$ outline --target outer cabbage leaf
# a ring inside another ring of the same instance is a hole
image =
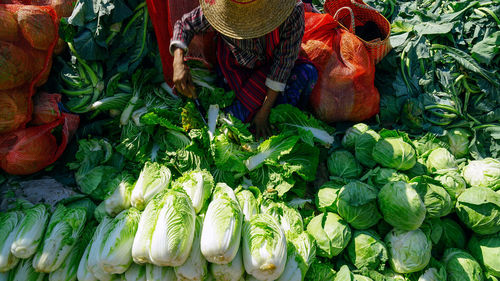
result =
[[[214,159],[215,164],[219,169],[239,173],[243,173],[247,170],[243,160],[247,159],[250,155],[250,153],[242,149],[241,146],[231,142],[231,141],[227,136],[223,134],[218,134],[215,138],[212,143],[212,148]]]
[[[350,150],[350,151],[354,151],[356,141],[358,136],[359,136],[364,133],[370,129],[369,126],[363,123],[358,123],[346,130],[346,132],[342,140],[342,144],[344,148]]]
[[[352,263],[359,269],[364,269],[377,270],[381,271],[385,269],[385,264],[388,259],[388,252],[386,247],[376,232],[370,231],[354,231],[353,238],[347,248],[347,254]]]
[[[473,187],[485,187],[490,188],[493,190],[500,190],[500,161],[496,159],[490,158],[486,158],[481,160],[471,161],[464,168],[462,171],[462,175],[468,184]]]
[[[24,216],[19,225],[16,236],[11,247],[11,253],[16,257],[24,259],[29,258],[34,255],[43,238],[50,214],[47,206],[40,204],[24,211]]]
[[[341,217],[334,213],[325,213],[317,216],[312,219],[307,226],[307,232],[315,238],[317,245],[317,254],[322,257],[331,258],[340,254],[347,246],[351,238],[351,230],[347,223]]]
[[[299,136],[288,134],[282,134],[277,135],[273,136],[268,139],[260,144],[257,150],[257,154],[254,155],[245,160],[245,164],[249,171],[252,171],[262,166],[264,163],[269,164],[278,164],[281,157],[290,153],[296,144],[299,139]]]
[[[226,264],[222,264],[210,263],[210,272],[214,279],[218,281],[241,281],[245,273],[242,256],[242,251],[241,246],[236,255],[232,261]]]
[[[447,215],[451,212],[453,207],[452,203],[451,198],[444,188],[438,184],[439,182],[427,176],[419,176],[421,177],[416,177],[411,180],[411,183],[416,183],[416,185],[413,185],[415,189],[419,194],[424,203],[426,210],[427,215],[425,216],[428,218],[437,218],[442,217]]]
[[[360,181],[353,181],[344,186],[338,193],[337,204],[337,210],[340,216],[344,218],[354,229],[367,229],[375,225],[380,220],[381,216],[377,207],[377,190],[373,187]]]
[[[157,163],[146,162],[132,191],[131,198],[131,202],[132,206],[140,210],[144,210],[147,204],[155,195],[168,188],[170,184],[171,178],[171,172],[167,167]]]
[[[410,273],[419,271],[425,268],[430,261],[432,244],[430,240],[420,229],[409,231],[394,229],[387,235],[385,239],[389,252],[390,259],[388,259],[393,270],[399,273]]]
[[[198,213],[205,208],[211,195],[212,191],[214,187],[214,180],[212,176],[208,171],[204,170],[193,170],[195,171],[186,172],[172,184],[172,188],[176,189],[178,188],[182,189],[187,193],[191,200],[196,213]]]
[[[203,224],[203,219],[200,217],[196,217],[195,226],[195,231],[194,238],[190,252],[188,258],[185,263],[180,266],[174,268],[178,281],[203,281],[208,272],[207,266],[207,262],[202,254],[200,246],[201,238],[201,232]]]
[[[183,190],[179,191],[175,190],[170,190],[166,192],[163,201],[163,205],[159,213],[154,231],[151,239],[151,243],[149,251],[149,255],[153,264],[160,266],[180,266],[187,260],[191,249],[195,232],[195,221],[196,215],[190,198]]]
[[[458,249],[450,248],[445,251],[443,258],[443,263],[445,264],[448,280],[452,281],[469,280],[480,281],[484,280],[483,270],[477,261],[468,253],[462,250]]]
[[[473,235],[469,241],[468,246],[470,252],[483,266],[483,267],[493,275],[500,278],[500,233],[496,233],[488,236],[483,236]]]
[[[293,234],[287,235],[287,262],[284,271],[281,275],[278,281],[300,281],[304,280],[306,274],[311,264],[314,260],[316,255],[316,245],[314,239],[311,235],[306,232],[303,232],[299,234]]]
[[[469,228],[475,232],[482,235],[493,234],[500,231],[500,193],[497,193],[488,188],[480,187],[474,187],[467,189],[457,198],[456,211],[461,221]]]
[[[333,144],[334,138],[331,134],[334,129],[313,117],[306,114],[298,108],[288,104],[282,104],[275,107],[271,112],[269,119],[270,123],[276,125],[281,131],[288,130],[297,131],[303,141],[313,146],[315,143],[308,141],[311,139],[311,135],[317,141],[325,145],[329,146]]]
[[[11,246],[15,239],[18,228],[23,217],[23,213],[18,211],[9,211],[11,212],[0,213],[0,272],[7,272],[15,267],[18,263],[19,259],[11,253]]]

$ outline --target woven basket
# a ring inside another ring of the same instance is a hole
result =
[[[389,39],[391,26],[387,19],[375,9],[367,5],[361,0],[327,0],[324,5],[325,11],[337,19],[341,26],[346,29],[355,34],[355,30],[356,26],[364,25],[366,22],[371,21],[377,25],[382,35],[382,40],[378,39],[366,41],[358,36],[358,38],[362,41],[369,52],[370,56],[375,64],[382,60],[392,48]]]

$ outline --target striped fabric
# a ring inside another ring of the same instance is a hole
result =
[[[287,81],[298,55],[305,26],[304,21],[304,10],[303,3],[299,1],[292,13],[288,18],[278,29],[279,37],[273,38],[272,46],[268,45],[270,34],[257,38],[240,40],[231,38],[218,34],[232,54],[235,60],[241,67],[253,69],[264,64],[269,66],[266,72],[266,85],[274,90],[283,91]],[[176,22],[172,39],[170,45],[170,51],[178,47],[187,50],[188,46],[195,34],[214,30],[210,25],[204,16],[200,6],[189,13],[184,15],[180,20]],[[273,54],[270,58],[268,53],[270,47],[274,47]]]

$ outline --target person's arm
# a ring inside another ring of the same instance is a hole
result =
[[[304,19],[303,4],[298,4],[290,16],[280,27],[280,41],[274,52],[274,56],[270,71],[266,80],[267,95],[262,106],[254,116],[253,123],[256,129],[257,137],[262,137],[266,138],[270,136],[271,132],[268,120],[272,108],[279,94],[283,92],[292,69],[298,56],[305,27]]]
[[[182,94],[190,98],[195,98],[196,96],[195,90],[189,70],[184,61],[184,57],[188,50],[188,46],[192,39],[196,34],[204,32],[212,28],[204,16],[200,7],[196,7],[192,12],[186,14],[179,20],[175,23],[173,35],[170,44],[170,53],[174,56],[173,67],[173,80],[176,90]]]

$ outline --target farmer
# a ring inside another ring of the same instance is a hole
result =
[[[317,72],[313,65],[303,59],[298,59],[301,42],[304,32],[304,3],[296,0],[200,0],[200,6],[188,13],[175,23],[173,35],[170,45],[170,52],[174,56],[173,69],[173,81],[178,92],[190,98],[197,98],[189,71],[184,61],[184,57],[188,51],[188,46],[195,34],[211,31],[215,31],[217,48],[217,72],[224,77],[224,82],[235,92],[236,98],[235,102],[227,108],[228,112],[245,122],[252,122],[258,138],[271,136],[271,131],[268,120],[272,106],[284,103],[302,107],[306,105],[312,89],[317,79]]]

